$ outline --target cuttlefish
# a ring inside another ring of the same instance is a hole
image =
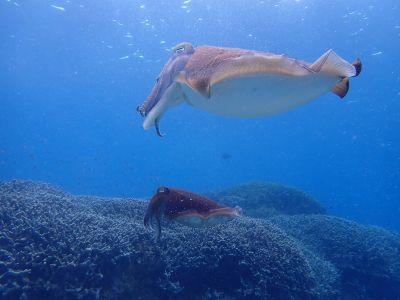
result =
[[[185,225],[193,227],[204,227],[214,225],[228,221],[240,215],[241,215],[241,207],[235,207],[233,208],[220,205],[209,198],[187,191],[175,188],[167,187],[160,187],[150,201],[144,217],[144,224],[145,228],[152,227],[150,223],[155,223],[156,227],[156,239],[159,239],[161,232],[161,220],[163,217],[167,220],[173,220]]]
[[[329,50],[314,62],[309,63],[285,56],[264,52],[233,48],[226,48],[210,46],[203,46],[195,47],[189,43],[181,43],[173,48],[172,55],[161,71],[149,96],[142,105],[137,108],[138,112],[144,117],[143,126],[145,130],[155,125],[158,136],[162,135],[159,128],[160,119],[169,108],[185,102],[193,106],[215,114],[244,118],[251,118],[275,115],[309,102],[330,91],[342,98],[346,95],[349,89],[349,78],[359,75],[361,71],[361,63],[358,59],[352,63],[347,62],[336,54],[333,50]]]

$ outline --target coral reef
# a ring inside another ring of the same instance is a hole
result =
[[[233,299],[375,299],[400,297],[400,288],[396,290],[399,278],[399,236],[386,231],[323,215],[275,216],[268,220],[243,217],[213,227],[200,229],[187,227],[171,222],[166,226],[162,240],[155,243],[152,233],[144,230],[143,219],[147,202],[132,199],[106,198],[71,195],[51,186],[27,181],[14,181],[0,184],[0,299]],[[386,288],[377,288],[378,283]]]
[[[143,230],[143,219],[146,203],[132,199],[122,199],[72,196],[48,185],[21,181],[14,181],[0,185],[0,299],[26,298],[33,299],[65,298],[78,299],[190,299],[219,298],[264,299],[269,296],[278,299],[319,297],[322,289],[315,271],[310,265],[307,257],[291,238],[278,228],[267,221],[245,218],[205,229],[194,229],[172,224],[167,227],[164,238],[157,244],[152,239],[152,235]]]
[[[324,207],[310,196],[303,192],[293,188],[274,183],[260,182],[254,182],[233,187],[210,195],[214,199],[228,206],[232,206],[239,205],[243,210],[244,215],[259,218],[267,218],[274,215],[287,214],[285,215],[308,214],[325,214],[326,211]]]
[[[360,225],[354,222],[331,216],[317,215],[302,215],[300,216],[277,216],[269,219],[274,223],[300,242],[305,247],[323,259],[332,263],[341,272],[341,293],[349,299],[400,299],[400,235],[376,227]]]

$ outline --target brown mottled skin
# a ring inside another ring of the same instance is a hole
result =
[[[175,188],[165,187],[160,187],[150,201],[144,218],[144,224],[146,228],[150,227],[151,220],[154,218],[157,226],[157,239],[161,233],[161,213],[168,219],[173,219],[180,216],[191,215],[198,215],[204,218],[219,214],[226,214],[224,215],[234,214],[235,209],[222,206],[208,198],[194,193]]]
[[[237,49],[233,48],[231,49],[218,47],[208,46],[201,46],[196,48],[196,50],[187,63],[184,69],[185,73],[185,79],[189,85],[197,90],[202,91],[208,90],[210,83],[211,78],[216,70],[220,67],[224,65],[229,60],[241,57],[242,55],[251,54],[251,51],[247,50]]]
[[[196,48],[184,68],[184,77],[180,80],[185,82],[204,96],[208,98],[211,86],[216,83],[225,79],[243,76],[266,73],[270,73],[294,76],[303,76],[312,72],[309,68],[309,64],[295,59],[291,59],[283,55],[278,55],[266,52],[257,51],[234,48],[229,48],[210,46],[201,46]]]
[[[148,207],[152,209],[157,209],[161,206],[163,206],[165,216],[171,219],[177,216],[183,212],[188,212],[195,211],[200,214],[205,216],[213,209],[223,208],[219,204],[203,196],[194,193],[179,189],[175,188],[168,187],[168,192],[157,192],[152,198]]]

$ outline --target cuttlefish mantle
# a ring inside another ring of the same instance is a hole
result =
[[[156,238],[159,239],[161,232],[161,220],[163,217],[167,220],[172,220],[191,227],[205,227],[210,226],[228,221],[240,215],[241,215],[241,207],[234,207],[234,208],[222,206],[212,200],[200,195],[180,189],[168,187],[160,187],[150,201],[144,217],[144,224],[145,228],[153,227],[150,225],[155,222],[156,228]]]
[[[159,123],[165,112],[170,108],[185,102],[193,106],[215,114],[243,118],[263,117],[278,114],[307,103],[331,91],[342,98],[346,95],[349,89],[349,78],[358,76],[361,71],[361,63],[358,59],[352,63],[347,62],[336,54],[333,50],[329,50],[313,63],[309,63],[277,54],[242,49],[207,46],[194,47],[191,43],[179,43],[173,48],[172,55],[158,77],[150,95],[138,110],[144,118],[143,125],[144,129],[148,129],[155,125],[158,135],[162,135],[159,129]]]

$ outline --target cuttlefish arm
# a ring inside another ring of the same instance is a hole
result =
[[[164,135],[160,132],[159,124],[160,120],[167,109],[178,104],[182,101],[182,96],[180,92],[179,84],[176,83],[175,79],[178,73],[183,70],[187,62],[194,51],[194,49],[192,45],[188,43],[181,43],[173,48],[173,54],[167,63],[163,68],[159,76],[157,77],[156,82],[150,94],[142,105],[137,107],[137,110],[144,118],[143,126],[145,130],[155,125],[157,135],[162,136]]]

